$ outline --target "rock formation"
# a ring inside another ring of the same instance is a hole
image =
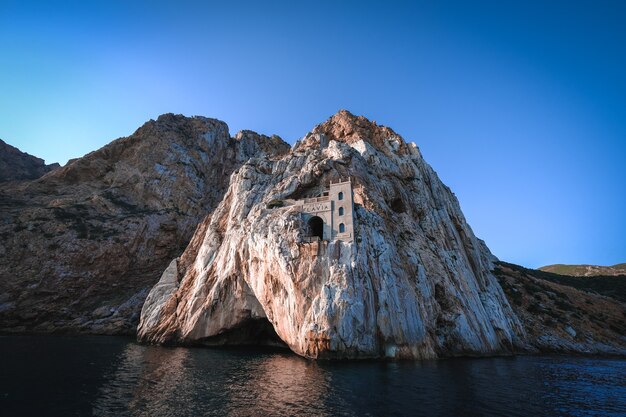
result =
[[[565,277],[499,262],[466,223],[456,198],[422,157],[415,143],[407,143],[390,129],[342,110],[291,147],[279,138],[243,131],[231,138],[225,123],[213,119],[166,114],[145,124],[134,133],[51,172],[35,171],[33,181],[17,168],[0,186],[0,331],[119,333],[137,333],[146,342],[214,345],[257,343],[282,345],[310,358],[418,358],[542,351],[626,354],[626,287],[621,277]],[[329,240],[312,240],[301,202],[316,195],[322,187],[350,177],[354,201],[349,239],[331,233]]]
[[[25,153],[1,140],[0,141],[0,182],[28,180],[32,180],[38,178],[51,171],[61,166],[57,163],[46,165],[44,160]]]
[[[279,137],[265,137],[246,130],[231,138],[226,124],[217,120],[200,117],[190,118],[168,114],[145,124],[129,137],[119,139],[34,181],[0,184],[0,331],[81,331],[95,333],[134,333],[145,296],[171,260],[182,253],[200,220],[221,201],[228,185],[230,174],[252,156],[270,157],[290,149]]]
[[[222,202],[201,224],[183,255],[172,261],[159,282],[151,291],[142,310],[139,337],[142,341],[213,344],[258,342],[258,338],[282,342],[299,355],[314,358],[434,358],[443,356],[496,354],[523,348],[527,335],[492,272],[496,259],[468,227],[457,200],[422,157],[415,143],[407,143],[391,129],[342,111],[312,131],[280,159],[252,158],[234,173]],[[349,177],[354,185],[354,242],[326,241],[307,243],[307,231],[295,206],[268,204],[308,196],[330,181]]]

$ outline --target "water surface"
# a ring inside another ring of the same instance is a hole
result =
[[[139,345],[130,339],[114,337],[1,336],[0,341],[0,416],[40,415],[155,416],[239,416],[262,415],[375,416],[540,416],[626,416],[626,360],[550,356],[471,359],[411,362],[317,362],[306,360],[285,351],[250,349],[169,348]]]

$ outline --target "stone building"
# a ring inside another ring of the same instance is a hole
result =
[[[341,180],[336,183],[331,182],[328,188],[322,190],[319,196],[298,200],[293,204],[298,207],[309,230],[309,239],[314,240],[323,240],[327,241],[336,240],[340,240],[348,242],[352,242],[354,238],[353,217],[353,197],[351,179],[343,181]]]

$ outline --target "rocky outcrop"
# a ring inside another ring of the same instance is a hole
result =
[[[0,140],[0,182],[30,180],[36,179],[51,171],[60,167],[58,163],[46,165],[44,160],[20,151],[20,150]]]
[[[203,217],[214,209],[222,199],[229,183],[229,176],[252,156],[263,156],[268,160],[290,149],[279,137],[267,137],[246,130],[231,138],[226,123],[202,117],[190,118],[169,114],[148,122],[129,137],[119,139],[34,181],[0,184],[0,331],[82,331],[94,333],[134,333],[144,299],[170,261],[181,254]]]
[[[235,171],[223,200],[202,223],[182,256],[172,261],[159,282],[150,292],[142,309],[139,338],[147,342],[216,344],[267,341],[281,342],[300,355],[313,358],[431,358],[460,355],[486,355],[524,349],[526,332],[493,274],[495,258],[470,229],[452,192],[444,185],[413,143],[407,143],[390,129],[342,110],[312,131],[281,158],[275,160],[265,157],[252,158]],[[287,202],[308,196],[330,181],[350,177],[354,185],[355,238],[351,243],[338,240],[307,243],[307,230],[296,207]]]

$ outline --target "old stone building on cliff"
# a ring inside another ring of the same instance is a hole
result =
[[[352,242],[354,238],[353,215],[353,196],[351,179],[341,180],[335,183],[330,182],[329,187],[322,190],[318,196],[294,201],[294,206],[298,207],[309,230],[309,240],[340,240],[348,242]]]

